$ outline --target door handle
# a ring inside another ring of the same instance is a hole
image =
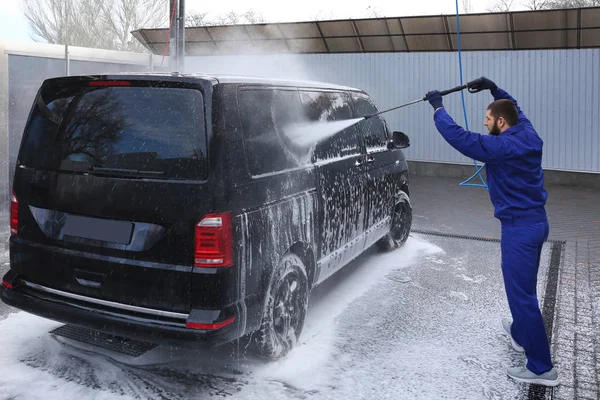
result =
[[[363,165],[364,163],[362,159],[357,159],[359,160],[356,160],[354,165],[357,167],[359,167]]]
[[[369,156],[368,158],[367,156],[367,161],[365,162],[370,163],[374,163],[375,161],[374,157],[373,156]]]

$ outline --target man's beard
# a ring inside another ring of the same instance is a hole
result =
[[[488,130],[490,135],[499,136],[501,133],[500,129],[497,124],[498,120],[496,119],[495,119],[493,124],[492,129]]]

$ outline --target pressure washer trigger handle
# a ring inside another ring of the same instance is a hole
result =
[[[481,86],[483,82],[483,78],[479,78],[467,83],[468,91],[471,93],[477,93],[481,91],[482,90]]]

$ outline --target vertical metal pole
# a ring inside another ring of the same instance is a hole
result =
[[[70,76],[70,65],[69,48],[69,44],[65,45],[65,60],[66,76]]]
[[[183,72],[184,68],[185,44],[185,17],[184,0],[178,0],[174,1],[170,1],[170,16],[175,12],[173,24],[169,41],[170,63],[171,71],[176,72]],[[173,6],[175,6],[175,10],[173,10]]]
[[[185,55],[185,0],[178,0],[179,9],[178,36],[178,50],[177,54],[178,60],[177,59],[178,67],[178,71],[183,73],[185,69],[184,61]]]
[[[10,138],[9,121],[12,117],[9,113],[9,105],[10,99],[9,94],[9,55],[5,50],[5,41],[0,38],[0,189],[1,193],[0,204],[0,208],[4,211],[9,210],[12,184],[12,168],[10,156]],[[12,118],[17,118],[13,114]]]
[[[169,12],[169,23],[173,24],[170,29],[169,46],[169,59],[170,71],[177,71],[177,51],[176,47],[178,30],[176,28],[178,19],[176,15],[171,22],[171,16],[174,16],[174,12],[177,11],[179,0],[169,0],[170,7]]]

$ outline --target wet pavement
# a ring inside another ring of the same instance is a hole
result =
[[[516,383],[506,376],[506,368],[525,361],[522,356],[512,350],[498,323],[508,312],[500,269],[499,240],[500,226],[491,214],[493,210],[485,189],[460,187],[451,179],[412,177],[411,194],[414,210],[414,232],[404,248],[383,254],[370,250],[312,292],[309,313],[300,346],[284,360],[269,364],[252,356],[240,342],[215,350],[192,351],[158,347],[139,357],[126,356],[49,334],[61,324],[22,313],[11,313],[7,306],[0,304],[0,340],[5,350],[0,355],[0,398],[129,398],[174,399],[186,398],[279,399],[541,399],[597,399],[600,307],[600,224],[600,193],[584,189],[549,187],[548,211],[551,224],[550,240],[544,248],[538,286],[555,362],[561,374],[562,385],[553,391]],[[8,253],[1,255],[0,268],[6,268]]]
[[[416,217],[415,226],[420,229],[448,233],[469,234],[475,236],[500,238],[500,224],[493,216],[493,210],[488,193],[484,188],[459,186],[460,181],[455,179],[411,176],[411,197]],[[600,247],[595,246],[600,240],[600,190],[577,187],[546,185],[548,196],[546,209],[550,224],[550,233],[549,240],[588,240],[593,242],[594,250],[600,252]]]
[[[121,355],[48,334],[59,324],[21,313],[14,314],[0,323],[0,335],[7,350],[0,357],[0,387],[8,397],[24,395],[26,389],[28,398],[46,398],[49,387],[59,386],[69,398],[81,392],[87,398],[106,398],[113,396],[128,398],[172,399],[225,397],[235,399],[293,399],[304,398],[327,399],[429,399],[437,398],[492,399],[512,399],[520,397],[525,387],[509,379],[505,373],[506,368],[522,362],[522,357],[513,351],[498,322],[509,311],[504,300],[498,243],[456,239],[414,234],[403,249],[381,254],[371,250],[312,293],[309,315],[300,345],[287,359],[269,364],[234,346],[227,346],[219,350],[195,352],[159,347],[137,358]],[[542,275],[547,276],[550,250],[548,246],[543,251]],[[540,293],[544,293],[546,284],[543,279],[539,283]],[[32,389],[31,384],[41,380],[47,383]]]
[[[552,317],[550,321],[546,318],[546,325],[553,327],[550,333],[554,360],[561,374],[561,387],[552,391],[542,391],[548,399],[598,399],[600,394],[600,334],[600,244],[600,190],[580,187],[545,185],[549,195],[546,209],[549,217],[550,227],[549,240],[562,243],[559,267],[555,277],[557,282]],[[415,230],[445,234],[471,235],[498,239],[500,235],[500,223],[492,217],[493,209],[486,189],[459,186],[460,181],[454,179],[413,176],[411,183],[411,195],[417,216],[415,220]],[[528,394],[530,399],[544,397],[530,390]]]

